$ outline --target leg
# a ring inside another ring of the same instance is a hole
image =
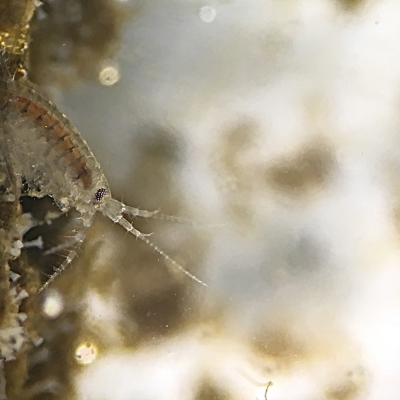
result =
[[[143,241],[156,251],[159,254],[172,264],[172,266],[186,275],[197,282],[207,287],[208,285],[192,274],[183,268],[183,267],[170,257],[162,250],[148,239],[145,235],[133,227],[131,223],[125,219],[121,217],[118,221],[115,221],[123,227],[127,232],[132,233],[136,237]]]
[[[220,227],[225,225],[223,224],[203,224],[196,222],[191,221],[187,219],[171,215],[167,215],[159,212],[159,210],[153,211],[140,210],[140,209],[134,207],[128,206],[114,199],[109,199],[108,201],[107,208],[110,208],[116,214],[120,215],[125,214],[129,215],[133,217],[140,217],[157,219],[187,224],[197,228],[204,226],[205,227]]]
[[[0,202],[12,202],[19,198],[20,193],[20,189],[17,185],[17,179],[13,171],[13,166],[11,162],[9,149],[7,144],[5,122],[6,119],[3,111],[0,109]]]
[[[10,93],[15,93],[15,74],[13,77],[10,72],[9,67],[7,64],[6,56],[6,52],[4,48],[1,52],[0,57],[0,67],[2,71],[3,77],[3,81],[6,83],[7,89]],[[16,70],[15,73],[17,72]]]
[[[44,251],[43,255],[45,256],[57,253],[58,252],[64,250],[77,244],[80,238],[80,231],[84,231],[87,224],[85,224],[83,219],[78,217],[73,220],[81,221],[81,225],[76,227],[72,226],[71,230],[73,234],[72,236],[68,236],[69,238],[68,240],[58,245],[52,247]],[[58,218],[62,215],[66,213],[68,210],[64,211],[60,211],[60,214],[56,215],[52,212],[49,216],[47,213],[43,221],[41,221],[40,225],[47,224],[52,224],[53,220]],[[57,203],[58,206],[58,202]]]
[[[44,257],[45,256],[57,253],[70,247],[74,247],[72,246],[77,245],[79,246],[79,241],[81,240],[80,236],[82,231],[81,231],[74,236],[68,240],[60,244],[61,245],[54,246],[47,250],[43,252]]]
[[[119,202],[113,199],[109,199],[103,206],[102,210],[103,214],[109,218],[114,222],[122,226],[125,230],[146,243],[171,264],[175,268],[191,278],[202,285],[207,286],[204,282],[197,278],[197,277],[186,270],[157,246],[150,241],[146,236],[136,229],[133,226],[130,222],[123,218],[122,213],[126,210],[126,206]]]
[[[128,214],[134,217],[141,217],[148,218],[152,217],[159,212],[158,211],[158,210],[151,212],[128,206],[114,199],[108,199],[106,204],[105,205],[107,209],[111,212],[116,215]]]
[[[75,250],[71,250],[68,255],[64,261],[60,266],[61,267],[56,268],[55,271],[49,278],[42,286],[38,291],[38,294],[45,290],[65,269],[72,261],[75,257],[77,254]]]
[[[51,249],[47,250],[44,254],[51,254],[57,251],[63,250],[69,247],[73,247],[68,253],[66,258],[58,268],[55,268],[55,272],[51,275],[44,285],[39,289],[38,293],[40,293],[46,289],[68,266],[73,260],[77,254],[77,251],[83,242],[86,236],[88,230],[92,223],[95,214],[90,214],[86,216],[82,216],[82,226],[75,236],[70,240],[58,246],[56,246]]]

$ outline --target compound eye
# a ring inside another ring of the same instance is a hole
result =
[[[97,190],[95,194],[95,200],[96,202],[100,202],[103,198],[106,195],[107,191],[105,188],[101,188]]]

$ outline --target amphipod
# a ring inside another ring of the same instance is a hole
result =
[[[51,196],[62,212],[66,212],[71,208],[75,208],[80,214],[80,224],[73,238],[52,249],[51,253],[69,248],[67,257],[40,289],[39,293],[46,289],[65,269],[72,261],[77,254],[77,250],[84,240],[97,212],[101,213],[120,225],[128,232],[146,243],[165,259],[175,268],[202,285],[207,285],[185,269],[149,240],[146,235],[137,230],[123,215],[129,215],[135,217],[152,217],[156,212],[149,212],[128,206],[113,198],[106,178],[97,160],[80,133],[58,109],[55,105],[41,94],[29,82],[15,81],[9,73],[4,55],[0,59],[1,67],[4,77],[0,87],[0,105],[4,134],[3,141],[18,182],[16,187],[22,187],[22,180],[28,186],[27,195],[38,197]]]

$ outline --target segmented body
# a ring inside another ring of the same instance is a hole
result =
[[[12,165],[13,172],[18,180],[17,187],[21,187],[24,180],[28,187],[28,195],[39,197],[51,196],[63,212],[73,207],[80,213],[79,226],[76,227],[76,235],[70,240],[50,250],[54,252],[69,248],[66,258],[40,290],[44,290],[73,260],[80,245],[83,241],[97,211],[101,212],[114,222],[119,224],[127,231],[145,242],[174,267],[196,281],[206,286],[202,281],[187,271],[153,243],[122,216],[126,214],[137,217],[152,217],[155,213],[127,206],[111,197],[109,186],[98,162],[79,132],[58,109],[55,105],[38,92],[29,82],[14,81],[8,72],[5,59],[0,56],[0,62],[5,78],[0,85],[0,105],[2,125],[2,151],[7,151],[7,159]]]
[[[0,91],[0,108],[3,112],[5,138],[15,175],[25,178],[31,195],[40,196],[51,195],[65,208],[93,201],[93,192],[102,187],[109,191],[108,183],[102,172],[99,164],[86,143],[77,130],[59,110],[56,106],[29,85],[14,81],[12,94],[4,84]]]

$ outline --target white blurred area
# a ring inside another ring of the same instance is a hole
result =
[[[193,272],[210,286],[206,289],[190,282],[192,297],[186,306],[198,308],[197,318],[171,335],[127,349],[119,340],[115,324],[126,316],[119,305],[88,296],[88,310],[103,310],[96,315],[98,330],[111,331],[114,345],[100,352],[93,362],[85,365],[76,380],[80,400],[263,399],[268,380],[274,382],[268,391],[268,400],[377,400],[398,398],[400,345],[400,239],[399,232],[400,112],[400,2],[395,0],[356,1],[292,0],[236,0],[190,1],[154,0],[143,2],[139,16],[127,25],[118,67],[119,79],[113,86],[83,85],[66,97],[64,110],[84,135],[108,177],[115,197],[133,206],[157,209],[162,201],[163,191],[141,196],[142,187],[132,185],[139,170],[140,149],[147,127],[160,126],[179,149],[179,164],[171,178],[181,200],[182,216],[201,222],[223,226],[201,229],[207,243],[203,248],[201,265]],[[154,239],[162,248],[183,235],[180,224],[159,224],[165,235]],[[107,231],[109,252],[102,255],[102,262],[112,264],[119,245]],[[135,241],[104,221],[104,228],[117,231],[127,250],[135,254]],[[110,286],[110,296],[119,290]],[[190,259],[184,266],[191,270]]]

